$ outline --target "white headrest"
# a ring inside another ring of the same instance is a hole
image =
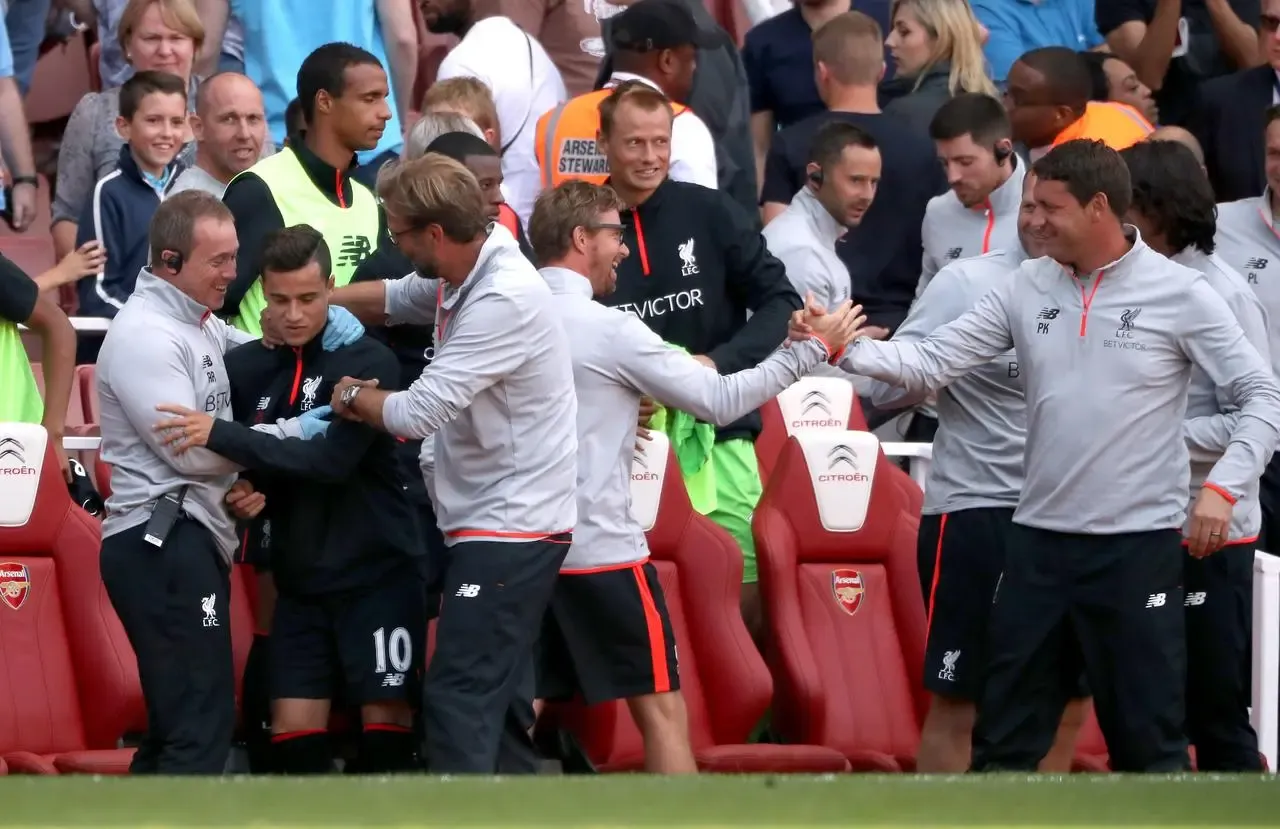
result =
[[[814,493],[820,520],[826,530],[832,532],[855,532],[861,529],[866,520],[879,453],[879,440],[869,432],[823,429],[800,429],[791,433],[801,445]]]
[[[833,377],[807,377],[793,384],[781,393],[777,399],[788,434],[794,434],[797,429],[826,428],[843,430],[849,427],[849,416],[853,401],[853,385],[845,380]]]
[[[40,482],[48,437],[46,432],[41,425],[5,422],[0,424],[0,527],[22,527],[28,522],[34,509]]]
[[[630,497],[631,514],[645,532],[650,531],[655,525],[668,466],[670,445],[669,439],[663,432],[651,431],[651,440],[638,440],[639,448],[634,454],[631,472]]]

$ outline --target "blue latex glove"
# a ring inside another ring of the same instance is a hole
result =
[[[331,424],[328,419],[332,414],[332,406],[327,405],[304,412],[299,418],[298,424],[304,439],[308,440],[326,434]]]
[[[328,310],[327,319],[327,325],[322,336],[322,347],[324,351],[331,352],[354,343],[364,335],[365,329],[358,319],[345,308],[331,305]]]

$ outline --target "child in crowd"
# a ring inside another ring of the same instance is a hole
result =
[[[176,157],[190,137],[187,116],[187,84],[179,77],[165,72],[143,71],[135,73],[121,88],[116,128],[126,142],[120,153],[117,169],[99,180],[79,224],[77,247],[95,240],[111,254],[98,274],[86,277],[78,282],[79,315],[112,318],[132,293],[139,271],[148,265],[149,226],[154,213],[181,169]]]

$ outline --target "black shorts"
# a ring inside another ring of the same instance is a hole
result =
[[[976,701],[980,693],[985,664],[986,638],[993,597],[1005,563],[1006,543],[1014,512],[1013,508],[974,508],[941,515],[924,515],[921,519],[917,545],[918,565],[928,622],[928,631],[923,678],[925,687],[931,692],[942,696]]]
[[[546,699],[564,699],[580,693],[588,705],[620,699],[679,690],[678,662],[673,630],[657,572],[651,563],[643,562],[617,569],[578,574],[561,574],[545,617],[539,648],[539,696]]]
[[[423,584],[411,571],[371,588],[330,596],[298,596],[279,593],[271,633],[269,676],[272,699],[340,699],[352,704],[402,700],[417,703],[423,665],[427,622]]]

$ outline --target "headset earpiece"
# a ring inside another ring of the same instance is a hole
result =
[[[819,186],[823,185],[824,177],[823,173],[821,169],[808,173],[808,180],[813,183]]]
[[[176,273],[181,270],[184,264],[184,258],[182,254],[177,252],[166,252],[161,261],[168,269]]]
[[[1013,152],[1012,148],[1002,145],[996,145],[993,150],[994,157],[997,163],[1002,164],[1009,159]]]

